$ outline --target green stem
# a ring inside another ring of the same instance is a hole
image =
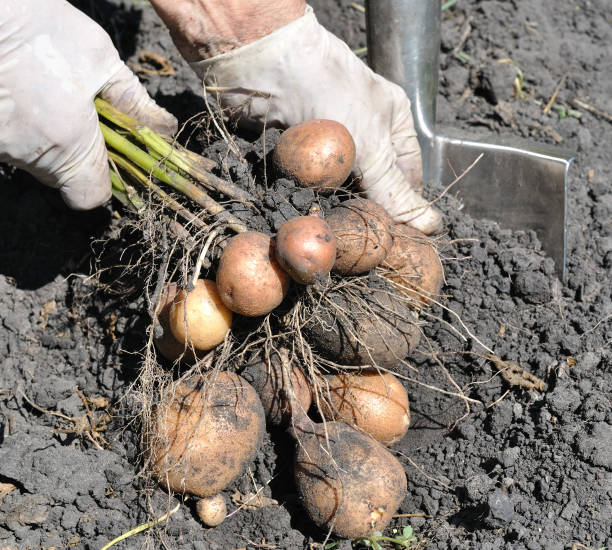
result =
[[[169,185],[195,202],[212,215],[217,216],[227,222],[229,227],[238,233],[248,231],[247,226],[232,214],[227,211],[204,191],[179,174],[169,172],[152,157],[114,130],[100,122],[100,127],[106,143],[113,148],[128,158],[135,164],[159,180]]]
[[[123,129],[128,131],[134,138],[153,152],[158,161],[167,164],[172,171],[183,171],[208,188],[222,193],[234,199],[248,202],[253,200],[249,193],[232,183],[223,180],[209,173],[206,169],[207,159],[200,157],[204,162],[195,161],[195,152],[188,155],[174,147],[161,136],[143,124],[122,112],[101,98],[95,98],[95,104],[98,114]]]
[[[164,204],[182,217],[188,222],[200,229],[208,230],[208,226],[198,217],[183,206],[150,180],[147,176],[128,160],[112,151],[108,151],[109,157],[131,177],[136,182],[153,191],[161,200]]]

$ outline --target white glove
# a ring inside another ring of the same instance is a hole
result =
[[[421,158],[409,102],[402,89],[376,74],[351,52],[346,44],[323,28],[309,6],[304,16],[256,41],[224,54],[191,64],[209,92],[217,95],[221,105],[241,112],[241,123],[259,129],[265,126],[286,127],[314,118],[332,119],[345,124],[356,142],[356,172],[362,176],[361,186],[369,198],[384,206],[396,221],[407,222],[428,234],[440,230],[441,215],[423,199],[419,191],[422,184]]]
[[[162,133],[171,134],[176,131],[177,120],[154,103],[133,73],[122,62],[107,33],[97,24],[64,0],[0,0],[0,161],[13,164],[28,171],[43,183],[58,189],[67,204],[74,209],[89,209],[104,203],[110,196],[110,184],[106,151],[93,101],[97,93],[117,107]]]

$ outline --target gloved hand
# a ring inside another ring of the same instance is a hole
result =
[[[376,74],[351,52],[347,45],[322,27],[308,6],[304,15],[254,41],[244,40],[234,26],[227,35],[237,37],[238,47],[223,39],[218,50],[225,52],[205,60],[216,44],[213,36],[207,43],[205,33],[210,33],[213,5],[199,0],[153,0],[153,4],[169,26],[176,44],[204,83],[208,92],[217,95],[221,106],[241,113],[241,122],[256,129],[264,126],[287,127],[312,118],[328,118],[344,123],[356,142],[356,173],[362,177],[361,185],[367,197],[383,205],[397,221],[407,222],[428,234],[437,231],[441,224],[441,215],[421,197],[422,178],[421,157],[409,102],[402,89]],[[252,26],[262,22],[260,17]],[[222,32],[229,25],[221,25]],[[266,15],[268,22],[273,14]]]
[[[28,171],[42,182],[58,189],[67,204],[74,209],[89,209],[104,203],[111,195],[106,151],[93,101],[97,93],[119,108],[162,133],[171,134],[176,131],[177,120],[154,103],[133,73],[124,65],[106,32],[97,24],[64,0],[1,0],[0,5],[0,161],[11,163]]]

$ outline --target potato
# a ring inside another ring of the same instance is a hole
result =
[[[382,267],[386,269],[385,276],[396,284],[400,291],[426,305],[438,296],[444,280],[444,271],[438,254],[432,240],[416,229],[406,224],[398,224],[393,225],[393,245],[389,254],[383,263]]]
[[[365,372],[358,374],[343,373],[325,376],[322,388],[324,402],[323,413],[326,420],[338,420],[359,428],[369,434],[384,445],[393,445],[403,438],[409,428],[410,418],[408,394],[399,380],[390,373]]]
[[[358,288],[349,293],[338,290],[327,291],[326,298],[334,304],[322,303],[312,312],[312,316],[303,329],[309,343],[323,356],[342,365],[376,365],[387,368],[393,368],[417,347],[420,337],[420,331],[416,323],[415,317],[401,301],[392,297],[393,290],[384,278],[374,279],[382,283],[382,287],[370,289]]]
[[[177,340],[170,329],[169,318],[170,309],[174,299],[179,289],[175,283],[170,283],[166,288],[162,296],[161,305],[158,316],[158,320],[163,330],[162,336],[154,339],[154,343],[161,354],[167,359],[174,362],[181,356],[186,360],[193,360],[194,355],[191,349]]]
[[[287,426],[291,423],[294,407],[298,408],[297,414],[301,416],[306,414],[310,407],[312,398],[309,383],[301,368],[294,364],[286,364],[287,371],[283,373],[283,358],[276,352],[271,352],[269,362],[265,358],[259,357],[249,363],[241,374],[256,390],[260,398],[269,424],[274,427]],[[285,350],[281,350],[282,355]]]
[[[275,167],[279,175],[296,181],[303,186],[312,188],[323,193],[332,191],[343,183],[348,177],[352,169],[355,159],[355,145],[351,135],[343,125],[333,120],[313,119],[291,127],[282,134],[274,149],[272,159]]]
[[[160,484],[174,492],[189,493],[203,498],[215,495],[221,491],[242,473],[245,467],[254,459],[261,444],[265,428],[265,419],[262,405],[254,389],[238,375],[228,372],[210,372],[205,375],[196,375],[175,384],[160,403],[153,409],[152,428],[147,436],[146,449],[154,476]]]
[[[276,237],[276,245],[275,250],[276,258],[283,269],[291,276],[293,280],[301,284],[311,284],[327,276],[334,264],[336,257],[336,239],[328,224],[320,218],[315,216],[302,216],[287,221],[279,228]]]
[[[383,207],[366,199],[350,199],[329,211],[326,216],[326,221],[336,236],[337,243],[336,260],[332,270],[336,273],[343,275],[357,275],[369,271],[380,264],[391,250],[392,244],[392,238],[391,229],[392,219]]]
[[[295,479],[299,497],[308,515],[316,525],[327,531],[331,529],[337,535],[351,539],[368,537],[375,531],[383,531],[392,518],[405,495],[407,487],[406,476],[400,463],[386,448],[376,441],[341,422],[328,422],[294,429],[296,441]]]
[[[196,350],[210,350],[222,342],[229,331],[232,320],[232,313],[221,301],[214,281],[199,278],[191,292],[180,290],[174,297],[169,313],[169,325],[173,335],[180,344],[188,347],[192,347]]]
[[[289,289],[290,283],[290,277],[280,266],[275,258],[274,249],[274,241],[271,237],[259,232],[250,231],[234,236],[226,247],[220,259],[216,278],[218,290],[222,301],[231,310],[244,316],[255,317],[267,314],[281,304]]]
[[[199,499],[196,504],[196,512],[199,518],[206,527],[213,527],[218,525],[223,522],[227,514],[227,508],[225,499],[221,493],[210,497]]]

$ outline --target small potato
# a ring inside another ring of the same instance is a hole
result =
[[[181,291],[177,292],[170,308],[169,317],[170,328],[175,338],[181,345],[203,351],[212,349],[222,342],[229,331],[232,320],[232,313],[221,301],[214,281],[199,279],[191,292]]]
[[[169,322],[170,309],[174,299],[179,289],[175,283],[170,283],[166,288],[162,297],[162,301],[158,316],[158,320],[163,330],[162,336],[154,339],[154,343],[161,354],[170,361],[175,361],[182,355],[184,359],[189,360],[193,359],[193,354],[190,348],[187,347],[176,339],[171,330]]]
[[[407,486],[405,473],[400,463],[385,447],[371,438],[340,422],[328,422],[293,430],[296,440],[295,479],[299,497],[308,515],[315,524],[326,531],[330,530],[342,537],[352,539],[368,537],[375,531],[383,531],[392,518],[406,494]]]
[[[356,275],[367,272],[382,263],[392,248],[392,238],[391,229],[392,219],[383,207],[366,199],[351,199],[342,203],[328,212],[326,220],[336,237],[337,243],[336,260],[332,270],[341,275]]]
[[[416,229],[406,224],[395,224],[392,229],[393,233],[393,245],[389,254],[381,266],[386,269],[385,276],[396,284],[399,291],[416,300],[423,305],[428,305],[440,292],[444,279],[444,272],[440,258],[432,241],[425,235]]]
[[[283,177],[297,181],[300,185],[312,188],[323,193],[329,193],[342,184],[350,174],[355,160],[355,145],[352,137],[346,128],[341,124],[333,120],[313,119],[291,127],[282,134],[274,149],[272,159],[277,172]]]
[[[146,450],[151,463],[153,474],[160,484],[172,491],[181,493],[186,492],[203,498],[215,495],[225,488],[242,473],[244,469],[255,457],[262,441],[265,428],[265,418],[261,403],[254,389],[242,378],[234,373],[213,371],[204,375],[196,375],[174,385],[159,404],[153,409],[152,427],[147,436]]]
[[[359,428],[369,434],[384,445],[393,445],[402,439],[408,430],[410,422],[409,400],[406,390],[397,377],[389,373],[365,372],[358,374],[343,373],[324,376],[324,382],[322,386],[323,398],[326,403],[322,409],[326,420],[338,420]]]
[[[290,277],[280,266],[276,260],[274,250],[275,244],[272,238],[262,233],[252,231],[235,235],[227,245],[220,259],[216,278],[217,286],[222,302],[231,310],[241,315],[249,317],[255,317],[267,314],[281,304],[290,287]]]
[[[341,365],[376,365],[387,368],[393,368],[417,347],[420,337],[420,331],[413,314],[400,300],[392,298],[393,290],[388,282],[388,288],[368,289],[355,289],[350,295],[340,290],[332,290],[327,293],[327,298],[335,306],[319,305],[303,329],[309,343],[323,356]]]
[[[250,362],[241,374],[256,390],[261,400],[269,425],[276,427],[284,427],[289,426],[295,413],[299,418],[307,414],[312,398],[308,380],[300,367],[294,364],[288,364],[284,371],[283,358],[276,352],[271,352],[269,362],[262,358],[258,358]],[[294,411],[295,406],[298,410]]]
[[[279,228],[276,237],[276,245],[275,250],[276,258],[285,271],[291,276],[293,280],[301,284],[311,284],[327,276],[334,264],[336,257],[336,239],[334,234],[327,223],[319,217],[313,216],[302,216],[287,221]]]
[[[199,499],[196,505],[196,512],[199,518],[206,527],[215,527],[223,522],[227,514],[227,508],[225,499],[221,493],[210,497]]]

